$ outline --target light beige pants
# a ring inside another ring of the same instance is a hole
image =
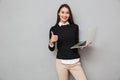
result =
[[[61,60],[60,59],[56,59],[56,68],[58,73],[59,79],[60,80],[68,80],[68,72],[70,72],[73,76],[75,79],[76,80],[87,80],[83,70],[81,66],[81,64],[82,63],[78,62],[74,64],[65,64],[61,63]]]

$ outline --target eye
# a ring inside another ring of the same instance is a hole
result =
[[[66,14],[69,14],[69,12],[66,12]]]
[[[64,14],[64,11],[60,12],[63,14]]]

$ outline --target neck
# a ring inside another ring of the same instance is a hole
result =
[[[69,21],[64,21],[66,22],[63,21],[59,21],[64,24],[67,22]]]

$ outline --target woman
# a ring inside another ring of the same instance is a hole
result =
[[[50,36],[49,41],[49,49],[52,51],[54,51],[55,47],[55,43],[57,43],[57,48],[58,52],[57,50],[56,63],[56,68],[58,73],[59,79],[60,80],[68,80],[68,72],[70,72],[73,76],[75,79],[76,80],[86,80],[86,79],[85,75],[81,66],[80,60],[80,56],[77,49],[71,49],[69,48],[79,42],[79,30],[78,25],[74,24],[74,23],[71,10],[69,6],[70,5],[64,4],[62,4],[58,10],[57,15],[57,20],[56,24],[52,27],[50,29],[49,38]]]

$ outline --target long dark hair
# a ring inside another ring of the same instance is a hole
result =
[[[57,20],[55,26],[57,26],[60,20],[60,19],[59,15],[58,15],[61,9],[61,8],[65,7],[68,8],[70,16],[69,17],[68,21],[70,24],[74,24],[73,15],[72,17],[72,12],[68,4],[62,4],[59,8],[57,12]]]

